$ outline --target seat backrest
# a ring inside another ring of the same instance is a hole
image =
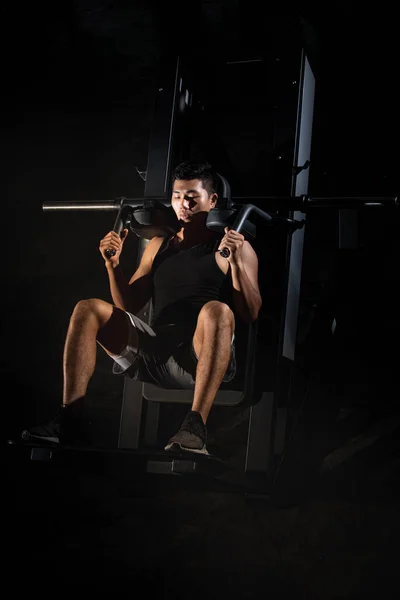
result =
[[[226,178],[219,173],[217,173],[218,180],[217,183],[218,202],[217,204],[218,208],[225,208],[229,209],[232,208],[233,204],[231,196],[231,190],[230,185]]]

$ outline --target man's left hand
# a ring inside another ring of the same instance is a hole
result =
[[[238,264],[240,261],[241,253],[243,245],[245,239],[243,235],[227,227],[224,228],[225,234],[221,241],[218,249],[219,251],[225,248],[229,248],[230,254],[227,260],[232,264]]]

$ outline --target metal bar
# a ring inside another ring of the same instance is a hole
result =
[[[174,136],[176,126],[178,93],[180,73],[182,69],[182,61],[180,57],[167,59],[165,63],[160,64],[160,69],[151,130],[148,150],[147,167],[145,186],[145,197],[160,194],[166,194],[168,189],[172,164],[173,149],[177,142]]]
[[[282,312],[281,329],[279,344],[274,414],[275,420],[273,430],[274,439],[273,454],[270,460],[273,464],[274,482],[285,451],[288,425],[288,412],[291,402],[291,393],[296,353],[300,294],[301,288],[303,254],[305,227],[288,236],[286,270],[287,275],[284,308]],[[314,105],[315,80],[306,56],[303,51],[301,70],[301,84],[298,102],[296,132],[296,139],[294,151],[294,164],[304,164],[310,159]],[[293,173],[291,189],[292,194],[298,198],[308,199],[307,195],[309,175],[309,170],[301,170]],[[307,202],[305,201],[302,209],[291,212],[290,217],[295,219],[304,218]]]
[[[331,208],[340,209],[385,208],[398,208],[400,204],[398,196],[384,197],[311,197],[307,195],[300,196],[242,197],[232,197],[233,204],[240,204],[236,208],[240,208],[244,205],[248,205],[253,209],[258,210],[257,204],[267,208],[299,210],[304,213],[310,210],[327,209]],[[43,211],[73,211],[78,210],[87,211],[117,211],[121,208],[121,199],[115,200],[91,201],[51,202],[44,202],[42,206]],[[142,207],[145,201],[153,200],[168,206],[172,205],[170,199],[163,196],[146,197],[140,198],[123,198],[122,205],[137,208]]]
[[[256,206],[252,204],[248,204],[243,206],[235,220],[233,225],[233,229],[239,232],[242,228],[250,212],[255,212],[259,215],[264,219],[268,221],[273,219],[273,217]]]
[[[114,200],[94,201],[79,201],[57,202],[45,202],[41,205],[44,212],[55,211],[94,211],[92,210],[101,211],[119,211],[123,206],[139,207],[143,206],[144,198],[134,198],[130,199],[124,198],[119,198]]]
[[[361,206],[370,207],[399,207],[400,205],[399,200],[397,196],[384,197],[309,197],[308,195],[306,203],[306,208],[356,208]]]

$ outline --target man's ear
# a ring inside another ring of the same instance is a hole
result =
[[[211,202],[211,207],[214,208],[215,208],[216,205],[218,200],[218,194],[213,192]]]

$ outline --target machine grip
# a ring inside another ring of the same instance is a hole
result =
[[[105,249],[105,254],[108,259],[109,259],[113,256],[114,256],[116,252],[115,251],[114,249],[107,249],[106,251]]]
[[[222,248],[224,249],[220,250],[220,255],[224,258],[228,258],[230,255],[230,250],[227,248]]]
[[[122,212],[123,206],[121,202],[121,206],[119,210],[113,227],[113,231],[120,235],[124,227],[124,220],[122,216]],[[106,249],[105,252],[106,257],[109,259],[117,253],[114,249]]]
[[[109,259],[116,254],[116,250],[110,248],[105,250],[105,254],[108,259]],[[118,228],[114,227],[113,230],[114,231],[119,234],[121,233],[123,227],[122,226],[122,220],[121,223],[121,227]]]
[[[248,216],[252,212],[256,212],[264,220],[268,221],[272,221],[272,217],[270,214],[263,211],[253,204],[249,204],[242,207],[233,224],[232,229],[237,232],[240,233]],[[230,251],[228,248],[224,248],[220,251],[220,255],[227,259],[230,255]]]

